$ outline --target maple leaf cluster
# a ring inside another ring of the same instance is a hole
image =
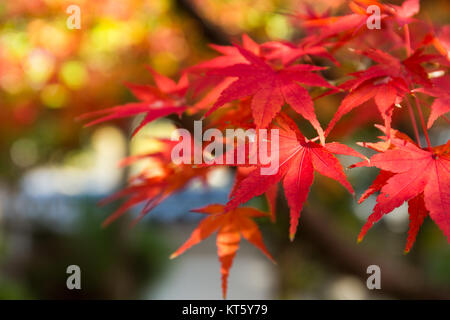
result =
[[[373,212],[362,229],[358,239],[362,239],[372,225],[406,201],[409,207],[410,227],[405,252],[411,249],[421,224],[429,215],[450,242],[450,141],[440,146],[433,146],[427,131],[439,117],[449,124],[445,114],[450,111],[450,47],[449,26],[438,28],[416,18],[419,8],[419,0],[407,0],[400,7],[373,0],[354,0],[349,3],[349,14],[332,17],[329,12],[320,14],[309,8],[304,12],[292,15],[293,22],[304,33],[304,37],[293,42],[273,41],[259,44],[244,34],[241,43],[230,46],[210,45],[219,55],[215,58],[184,69],[178,83],[152,70],[155,85],[127,85],[139,101],[83,115],[82,118],[95,118],[87,125],[142,114],[143,120],[134,132],[153,120],[173,114],[183,119],[185,115],[206,121],[208,126],[221,129],[232,128],[277,128],[280,133],[278,148],[280,159],[279,171],[271,175],[261,175],[258,164],[237,166],[235,183],[230,194],[228,203],[209,205],[196,211],[207,215],[184,244],[171,257],[176,257],[217,231],[217,247],[221,268],[223,295],[226,296],[228,274],[242,236],[271,259],[254,218],[268,216],[275,222],[278,187],[281,181],[290,211],[290,240],[294,239],[302,209],[307,198],[316,172],[337,181],[353,195],[354,191],[335,154],[357,157],[363,160],[350,167],[375,167],[381,170],[373,183],[360,199],[360,203],[375,192],[379,192]],[[146,170],[130,180],[130,185],[106,201],[124,197],[126,201],[105,223],[110,223],[134,206],[144,203],[139,219],[172,194],[183,189],[194,179],[205,178],[215,165],[201,166],[174,163],[169,159],[174,142],[162,139],[160,152],[127,159],[125,165],[143,158],[152,158],[160,170]],[[379,143],[361,142],[361,146],[376,150],[370,159],[342,143],[326,140],[338,123],[347,121],[346,127],[354,128],[372,122],[375,115],[382,117],[383,125],[377,125],[383,134]],[[325,130],[316,114],[314,101],[333,94],[344,96]],[[363,67],[332,81],[325,79],[323,72],[330,68],[341,70],[340,52],[348,50]],[[411,130],[415,135],[415,141],[392,127],[394,114],[411,119]],[[381,29],[373,30],[366,28],[369,5],[376,5],[380,8]],[[260,194],[266,196],[270,211],[266,213],[253,208],[240,206]],[[297,123],[306,120],[317,133],[315,137],[307,138]],[[428,107],[431,111],[426,126],[421,103],[425,98],[433,101]],[[428,144],[421,146],[419,127]],[[354,115],[349,123],[346,114]],[[419,117],[415,118],[414,107]]]

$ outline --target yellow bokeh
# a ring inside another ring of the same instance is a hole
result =
[[[78,89],[84,86],[88,78],[88,74],[86,69],[83,63],[76,61],[68,61],[63,64],[60,70],[60,77],[67,87],[74,89]]]
[[[65,106],[67,102],[68,96],[67,89],[65,89],[62,85],[58,84],[51,84],[44,87],[41,92],[41,99],[44,104],[48,107],[54,109],[61,108]]]

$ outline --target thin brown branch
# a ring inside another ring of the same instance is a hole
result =
[[[329,220],[329,216],[315,209],[313,211],[310,209],[302,212],[301,224],[299,231],[299,241],[308,241],[309,245],[313,246],[316,251],[321,253],[317,256],[328,266],[332,266],[338,271],[356,276],[365,282],[369,275],[366,272],[368,266],[374,264],[380,266],[381,270],[381,284],[382,288],[380,292],[397,298],[408,299],[450,299],[450,288],[437,286],[431,283],[419,269],[406,262],[393,261],[392,259],[378,252],[370,252],[367,248],[363,248],[350,239],[345,234],[338,225]]]
[[[180,11],[196,21],[204,35],[206,39],[215,44],[225,45],[231,43],[228,39],[228,35],[219,27],[210,21],[199,12],[193,3],[193,1],[187,0],[175,0],[176,8]]]

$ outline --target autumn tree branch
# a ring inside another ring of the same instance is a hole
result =
[[[345,232],[340,232],[340,227],[330,219],[329,215],[324,214],[315,208],[314,212],[305,209],[302,213],[298,244],[303,240],[307,240],[308,244],[314,246],[315,250],[321,253],[318,257],[328,266],[332,266],[338,271],[359,277],[364,283],[369,276],[366,272],[368,266],[374,264],[378,265],[382,271],[382,293],[387,293],[395,297],[405,299],[450,299],[450,288],[443,287],[432,284],[417,267],[405,262],[393,261],[385,255],[379,253],[371,252],[366,248],[363,248],[354,241],[344,236]]]
[[[338,271],[356,276],[365,282],[368,276],[366,272],[368,266],[372,264],[378,264],[383,271],[382,280],[382,288],[383,292],[398,298],[413,299],[450,299],[450,288],[436,287],[429,282],[420,270],[407,263],[400,263],[392,261],[389,257],[383,256],[372,252],[368,253],[365,249],[361,249],[355,242],[343,237],[339,231],[339,226],[333,224],[326,214],[316,210],[312,211],[304,209],[302,213],[301,224],[297,237],[300,238],[293,244],[287,241],[283,245],[290,246],[301,246],[302,240],[307,241],[308,245],[313,246],[316,251],[321,253],[317,256],[328,266],[332,266]],[[202,15],[190,0],[175,0],[176,8],[194,20],[195,20],[208,41],[217,44],[230,44],[227,33],[219,27],[211,22]],[[290,212],[285,201],[279,201],[279,212]],[[192,127],[187,122],[186,127]],[[183,119],[185,123],[189,119]]]

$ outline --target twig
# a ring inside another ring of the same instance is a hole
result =
[[[427,143],[429,151],[430,151],[431,153],[432,149],[428,133],[425,123],[419,100],[416,94],[413,94],[415,99],[416,105],[419,115],[419,117],[421,121],[422,129],[426,138]]]
[[[417,143],[420,148],[420,138],[414,114],[411,104],[408,97],[406,95],[405,99],[407,104],[408,110],[410,117],[411,122],[413,127],[416,140]]]
[[[176,7],[181,11],[195,20],[199,25],[201,30],[206,38],[211,42],[216,44],[225,45],[230,44],[227,34],[217,26],[204,17],[201,13],[199,13],[192,1],[186,0],[175,0]]]

